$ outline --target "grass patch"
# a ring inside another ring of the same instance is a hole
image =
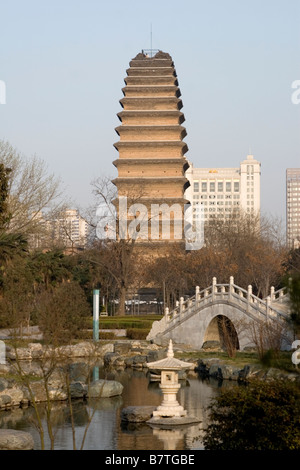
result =
[[[99,329],[130,329],[132,328],[137,329],[147,329],[150,331],[153,322],[161,320],[162,316],[160,315],[149,315],[133,316],[125,315],[127,316],[100,317],[99,322]],[[92,328],[92,319],[90,319],[89,323]]]

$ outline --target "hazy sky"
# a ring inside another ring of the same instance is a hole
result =
[[[65,0],[0,0],[0,79],[6,83],[6,105],[0,104],[0,139],[5,139],[27,156],[37,155],[47,163],[48,169],[63,180],[66,192],[78,206],[85,207],[93,201],[91,181],[101,175],[116,176],[116,170],[111,162],[119,156],[112,144],[119,139],[114,129],[120,124],[116,114],[122,109],[119,103],[129,62],[141,49],[150,47],[150,33],[152,24],[152,47],[172,54],[181,90],[189,151],[186,156],[197,167],[237,167],[250,151],[262,164],[262,189],[261,200],[263,212],[285,217],[285,170],[289,167],[300,167],[300,105],[293,104],[291,100],[293,82],[300,79],[300,0],[184,0],[137,1]]]

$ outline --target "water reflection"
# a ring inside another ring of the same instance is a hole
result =
[[[93,371],[93,378],[108,378],[120,381],[124,387],[122,396],[85,401],[80,399],[73,402],[73,409],[75,428],[75,439],[73,439],[70,411],[67,402],[54,403],[52,416],[55,429],[55,450],[72,450],[75,446],[78,450],[84,442],[83,449],[94,450],[176,450],[202,449],[203,430],[207,423],[207,407],[211,399],[218,391],[219,383],[210,381],[203,381],[196,377],[183,382],[177,396],[179,403],[187,410],[188,415],[198,417],[201,422],[191,426],[169,429],[161,429],[153,428],[144,423],[138,425],[130,423],[125,426],[120,417],[122,409],[128,406],[157,406],[161,403],[162,395],[158,383],[150,382],[146,372],[127,369],[111,371],[108,375],[102,367]],[[35,449],[40,449],[40,439],[34,424],[34,411],[31,407],[0,412],[0,428],[6,428],[22,430],[32,433],[35,443]],[[46,435],[46,421],[45,408],[42,403],[39,408],[42,417]],[[46,438],[46,449],[50,448],[50,442]]]

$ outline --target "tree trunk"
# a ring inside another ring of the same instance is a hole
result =
[[[126,297],[127,290],[125,286],[122,286],[120,289],[119,303],[119,307],[117,313],[118,316],[124,316],[126,311],[125,305]]]

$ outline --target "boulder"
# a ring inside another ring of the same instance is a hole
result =
[[[100,379],[95,381],[91,384],[89,389],[88,394],[90,398],[104,398],[116,396],[121,395],[123,390],[123,386],[120,382],[113,380],[108,380]]]
[[[256,364],[251,364],[244,366],[244,368],[240,371],[239,378],[242,381],[248,381],[252,379],[263,379],[265,375],[265,372],[260,365]]]
[[[145,355],[135,355],[134,357],[133,355],[132,367],[140,369],[140,368],[147,367],[147,356]]]
[[[219,367],[222,379],[229,380],[239,380],[240,368],[233,365],[223,364],[222,363]]]
[[[7,429],[0,429],[0,450],[34,450],[34,441],[32,437],[29,433],[23,431],[19,431]]]
[[[113,352],[107,352],[104,356],[104,366],[107,367],[111,367],[116,359],[119,359],[120,357],[119,353]]]
[[[220,342],[218,341],[210,340],[212,341],[207,341],[203,343],[202,348],[202,349],[207,350],[220,350],[221,348]]]
[[[5,378],[1,377],[0,378],[0,392],[1,392],[7,388],[8,388],[8,382]]]
[[[138,423],[145,422],[152,418],[153,411],[157,408],[154,406],[127,406],[129,407],[123,409],[121,413],[121,421],[125,422],[129,422]]]
[[[87,388],[86,384],[83,383],[78,381],[70,384],[70,392],[71,398],[82,398],[86,397],[87,393]]]
[[[1,395],[0,396],[0,409],[5,409],[11,407],[12,399],[8,394],[3,394]]]
[[[23,403],[27,403],[28,400],[27,400],[25,395],[21,389],[16,387],[11,387],[13,388],[8,388],[4,390],[0,393],[0,402],[3,406],[7,407],[7,405],[12,406],[18,406]]]
[[[216,379],[222,379],[222,375],[221,371],[220,364],[211,364],[210,368],[209,369],[209,376],[212,377]]]

